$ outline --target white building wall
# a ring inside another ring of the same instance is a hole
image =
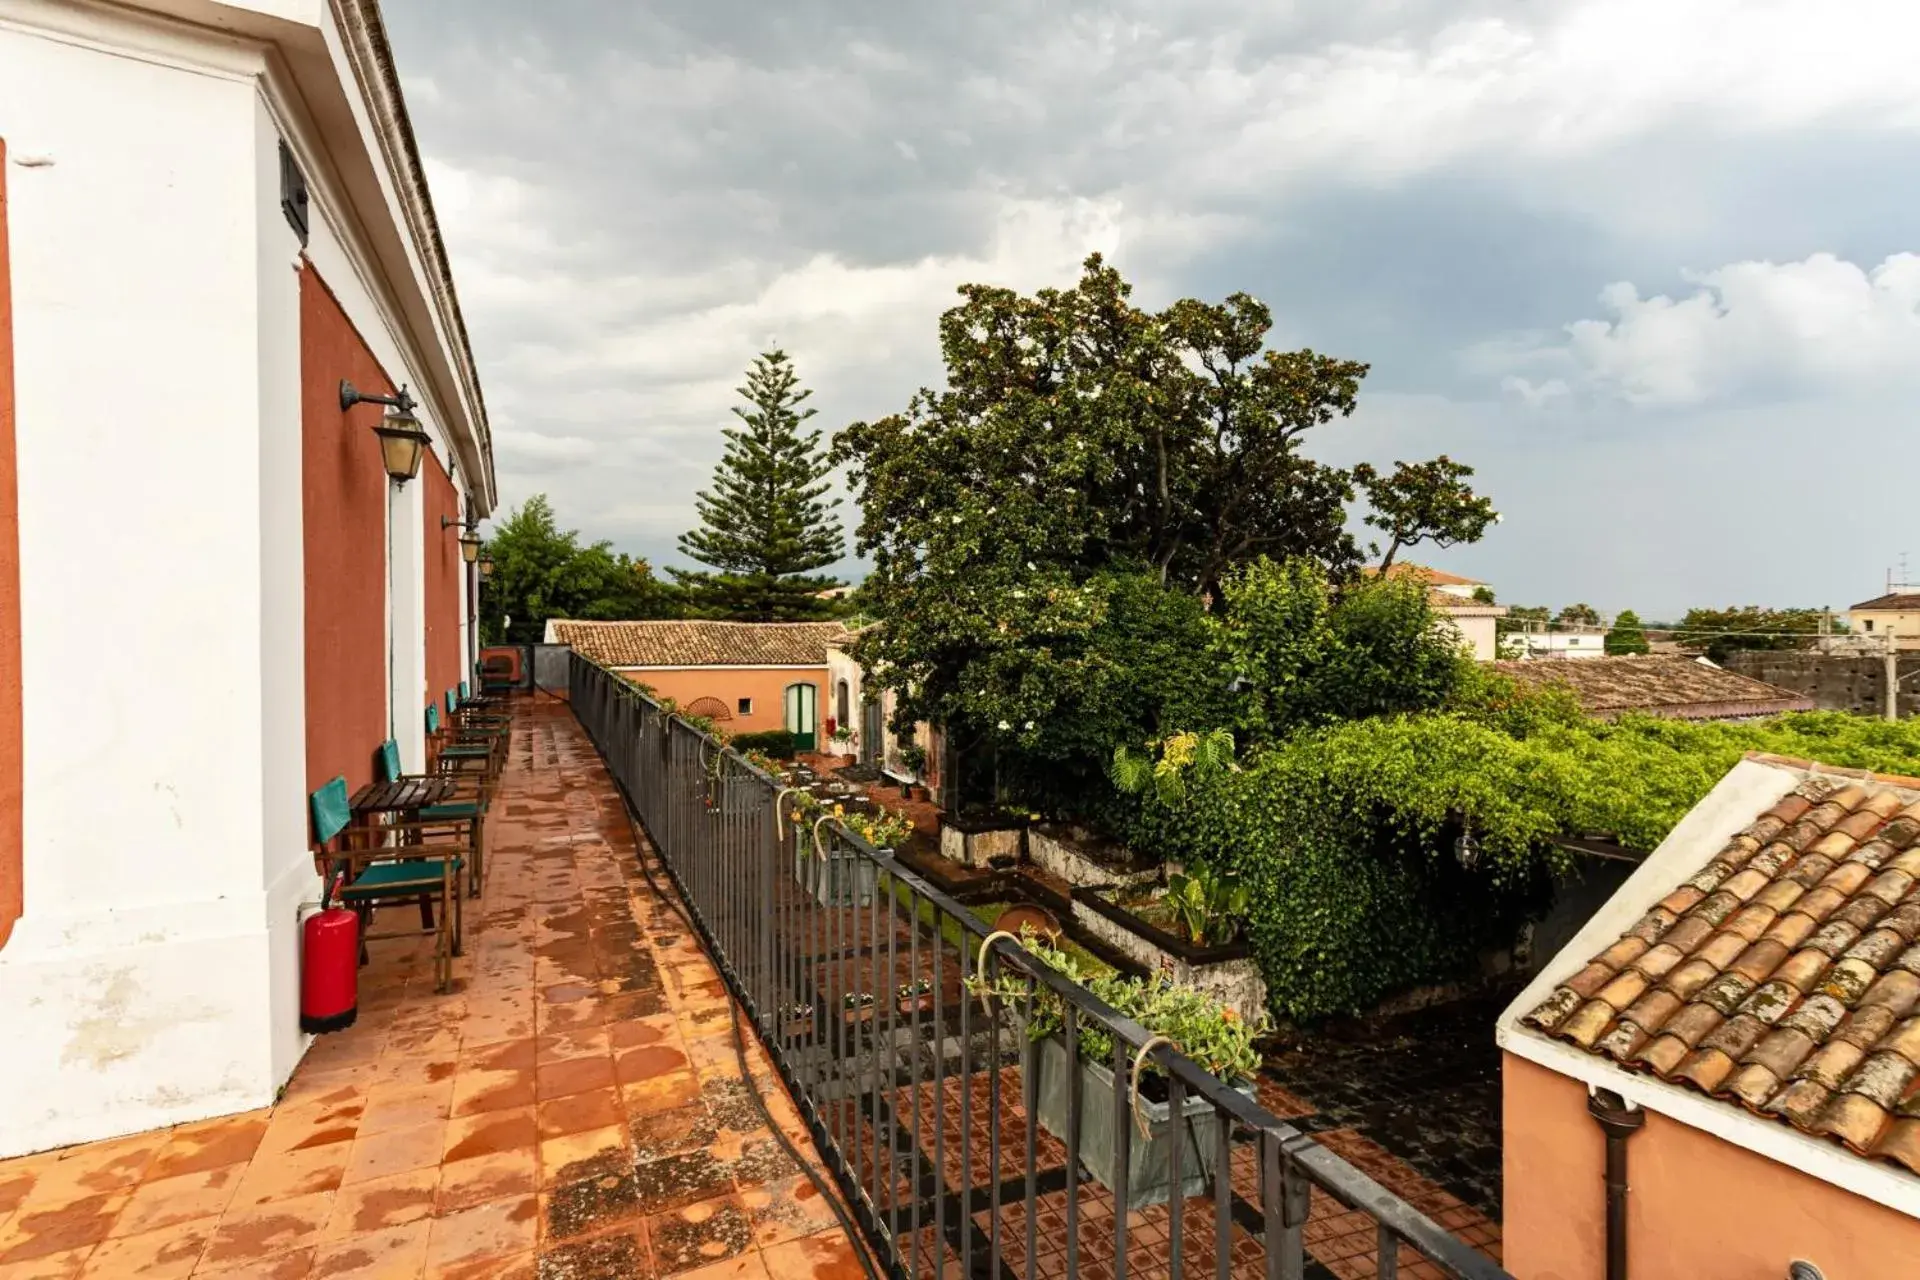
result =
[[[24,681],[25,913],[0,956],[0,1019],[9,1043],[0,1061],[0,1156],[264,1104],[276,1083],[271,989],[286,982],[271,945],[266,881],[280,879],[261,851],[286,833],[264,813],[286,761],[266,758],[268,700],[284,702],[286,668],[262,666],[262,625],[286,626],[285,597],[266,591],[265,551],[285,554],[284,536],[263,542],[260,515],[286,474],[286,456],[262,449],[261,413],[287,406],[262,386],[264,340],[285,360],[284,332],[262,319],[256,193],[256,87],[231,46],[209,46],[207,63],[190,68],[0,26],[0,76],[11,155],[45,162],[10,172]]]

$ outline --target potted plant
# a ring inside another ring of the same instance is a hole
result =
[[[1194,988],[1162,978],[1146,979],[1118,975],[1088,977],[1074,957],[1025,930],[1021,943],[1037,960],[1081,985],[1152,1034],[1166,1037],[1178,1051],[1233,1088],[1250,1096],[1259,1057],[1252,1044],[1264,1028]],[[1213,1182],[1221,1116],[1205,1098],[1189,1094],[1179,1116],[1174,1116],[1163,1072],[1149,1057],[1142,1065],[1138,1094],[1128,1106],[1137,1127],[1129,1138],[1126,1208],[1130,1211],[1172,1199],[1172,1152],[1180,1148],[1182,1195],[1207,1195]],[[1113,1073],[1114,1042],[1110,1033],[1088,1017],[1079,1020],[1077,1069],[1080,1077],[1079,1156],[1086,1173],[1111,1191],[1118,1180],[1116,1092],[1129,1086]],[[1037,1118],[1042,1127],[1065,1144],[1070,1130],[1069,1072],[1076,1065],[1063,1038],[1062,1002],[1041,986],[1026,1030],[1032,1046],[1029,1069],[1037,1072]],[[996,984],[971,979],[975,992],[1019,1007],[1029,984],[1005,971]]]
[[[821,817],[830,816],[878,851],[888,853],[913,834],[912,822],[903,816],[882,809],[870,814],[849,810],[837,803],[830,809],[808,796],[795,811],[806,811],[796,844],[796,877],[822,906],[866,905],[872,902],[879,865],[862,851],[832,837],[818,824]],[[816,830],[823,838],[824,849],[815,846]]]
[[[837,754],[850,759],[854,756],[853,744],[853,732],[850,726],[843,724],[834,724],[830,721],[829,736],[838,749]]]
[[[899,755],[902,765],[912,776],[912,781],[902,783],[902,796],[911,796],[923,774],[928,760],[927,748],[916,743],[907,743],[900,748]],[[919,788],[924,792],[924,786]]]

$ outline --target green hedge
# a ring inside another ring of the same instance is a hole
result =
[[[758,751],[775,759],[785,760],[794,758],[797,751],[796,736],[790,730],[778,729],[735,735],[728,740],[728,745],[738,751]]]
[[[1129,843],[1185,860],[1221,863],[1248,877],[1253,891],[1248,933],[1267,981],[1275,1015],[1298,1020],[1363,1010],[1399,989],[1458,976],[1471,967],[1479,948],[1510,943],[1517,925],[1547,904],[1553,869],[1567,857],[1550,843],[1554,835],[1602,834],[1648,850],[1749,750],[1905,774],[1920,774],[1920,725],[1892,724],[1836,713],[1810,713],[1754,724],[1698,724],[1640,718],[1610,724],[1557,718],[1517,719],[1502,715],[1430,714],[1359,721],[1298,735],[1252,754],[1237,770],[1193,776],[1179,795],[1142,797],[1121,819]],[[1464,827],[1479,845],[1474,867],[1461,867],[1454,845]]]

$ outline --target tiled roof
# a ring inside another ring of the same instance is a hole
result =
[[[1523,1019],[1525,1023],[1631,1070],[1651,1074],[1920,1174],[1920,895],[1920,779],[1836,775],[1813,773],[1731,839],[1701,868]],[[1805,763],[1758,758],[1778,766]]]
[[[609,667],[676,667],[825,665],[827,645],[845,639],[847,629],[839,622],[761,623],[706,621],[591,621],[554,619],[548,623],[548,641],[568,645],[584,656]]]
[[[1482,586],[1486,584],[1480,580],[1469,578],[1410,562],[1400,561],[1391,565],[1387,571],[1387,576],[1395,579],[1410,578],[1423,581],[1431,587],[1448,586]],[[1362,571],[1370,575],[1376,575],[1380,572],[1378,566],[1368,565]]]
[[[1814,709],[1813,699],[1683,655],[1601,657],[1564,661],[1504,661],[1493,664],[1502,673],[1534,685],[1559,684],[1569,689],[1588,713],[1606,719],[1629,711],[1682,719],[1721,719]]]
[[[1890,593],[1851,606],[1852,611],[1920,611],[1920,593]]]
[[[1428,592],[1429,607],[1458,616],[1487,617],[1506,617],[1508,612],[1507,607],[1494,604],[1486,604],[1467,598],[1445,592],[1431,587]]]

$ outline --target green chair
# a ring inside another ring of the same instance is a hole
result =
[[[369,939],[427,934],[435,936],[435,989],[444,992],[451,986],[452,958],[460,952],[463,920],[462,897],[457,888],[467,852],[464,846],[428,838],[438,831],[425,824],[394,823],[354,828],[345,780],[337,776],[309,796],[314,832],[330,865],[329,877],[344,881],[337,898],[358,915],[362,963],[366,960],[365,944]],[[421,909],[422,929],[377,934],[370,931],[374,912],[378,906],[416,901]],[[436,892],[441,902],[435,913],[431,899]]]

